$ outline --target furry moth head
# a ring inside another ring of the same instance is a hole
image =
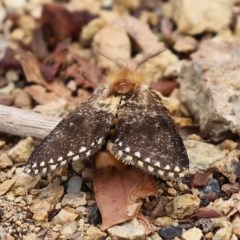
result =
[[[110,152],[116,160],[126,165],[132,165],[158,177],[169,178],[182,177],[187,171],[189,162],[183,142],[172,120],[163,104],[159,95],[147,87],[148,79],[138,70],[139,64],[135,70],[125,67],[110,72],[107,77],[106,84],[98,89],[89,100],[81,105],[64,119],[59,124],[43,141],[35,150],[31,156],[26,166],[26,172],[36,174],[45,173],[71,161],[94,159],[95,155],[102,150],[106,150]],[[159,53],[155,53],[141,62],[140,65],[153,56]]]

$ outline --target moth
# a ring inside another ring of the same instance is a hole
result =
[[[155,55],[159,54],[159,52],[147,57],[133,69],[126,67],[121,67],[110,72],[106,78],[106,84],[98,88],[89,100],[82,104],[72,112],[63,120],[54,129],[33,152],[28,161],[25,168],[25,172],[35,175],[51,171],[72,161],[87,160],[91,160],[100,150],[106,150],[111,153],[116,160],[127,165],[132,165],[141,169],[146,172],[161,178],[170,178],[183,177],[188,170],[189,160],[182,139],[174,123],[167,110],[163,105],[161,97],[154,91],[148,88],[148,78],[139,70],[139,66]]]

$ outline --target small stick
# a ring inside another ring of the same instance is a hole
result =
[[[61,119],[56,117],[52,117],[30,111],[2,105],[0,105],[0,132],[2,132],[14,135],[25,137],[29,136],[37,138],[42,139],[52,131],[61,120]]]

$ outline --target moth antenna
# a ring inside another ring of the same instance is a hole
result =
[[[120,63],[115,60],[117,59],[114,59],[108,56],[103,54],[103,53],[96,51],[95,50],[96,53],[102,56],[111,61],[115,64],[116,64],[116,66],[120,67],[118,68],[123,68],[123,65]]]
[[[150,59],[165,51],[167,49],[163,49],[163,50],[158,51],[150,54],[143,58],[136,66],[135,70],[136,70],[146,62]]]

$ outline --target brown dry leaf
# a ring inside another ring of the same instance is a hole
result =
[[[150,220],[140,212],[139,213],[137,217],[138,220],[141,224],[142,225],[144,226],[146,235],[150,235],[149,234],[154,232],[156,231],[156,227],[152,224]]]
[[[67,38],[72,38],[76,39],[81,31],[84,25],[97,16],[85,11],[81,11],[71,12],[63,7],[56,4],[44,4],[43,7],[41,21],[41,26],[45,40],[50,48],[54,48],[57,44],[59,42]]]
[[[75,61],[72,65],[67,68],[65,72],[65,78],[69,79],[73,79],[78,87],[80,87],[84,89],[95,89],[98,85],[102,78],[102,76],[99,70],[95,65],[91,64],[86,60],[82,58],[76,57],[78,56],[73,56]]]
[[[102,225],[101,227],[103,230],[115,225],[134,218],[137,215],[142,204],[139,200],[147,197],[148,196],[157,194],[158,190],[157,186],[153,177],[134,167],[130,166],[123,169],[110,168],[108,169],[94,169],[93,176],[93,180],[95,196],[98,206],[102,216]]]
[[[230,184],[226,184],[222,185],[221,190],[226,193],[226,194],[229,198],[232,194],[239,192],[240,188],[239,184],[237,181],[236,183]]]
[[[60,97],[53,92],[47,92],[45,88],[43,86],[39,85],[34,85],[26,87],[24,89],[37,103],[41,104],[45,104],[54,100],[58,99]]]
[[[68,47],[70,43],[69,39],[58,44],[58,45],[55,51],[51,54],[46,57],[43,62],[41,66],[41,72],[44,78],[48,81],[53,81],[61,66],[64,62],[68,53]]]
[[[192,217],[201,218],[216,218],[221,217],[221,214],[215,210],[213,209],[206,208],[202,208],[200,209],[193,215],[192,216]]]
[[[47,84],[45,80],[42,76],[39,65],[38,61],[34,55],[31,52],[22,50],[23,49],[19,49],[18,53],[19,55],[19,60],[23,69],[24,73],[26,78],[29,83],[34,83],[39,84],[45,86]]]
[[[45,41],[43,37],[43,34],[39,26],[37,28],[33,30],[33,34],[31,44],[30,43],[31,50],[36,57],[41,60],[47,57],[48,53],[47,46]]]
[[[37,102],[42,104],[47,102],[47,100],[53,100],[59,97],[62,97],[67,98],[71,97],[71,93],[65,86],[62,80],[58,79],[54,79],[54,81],[50,82],[51,83],[46,82],[41,73],[40,68],[38,61],[34,55],[30,52],[25,52],[27,51],[20,50],[19,52],[20,58],[20,62],[22,66],[26,78],[29,83],[35,83],[43,86],[44,87],[38,86],[31,86],[26,88],[28,93],[34,98]],[[43,87],[47,88],[44,91]],[[36,91],[40,91],[39,93]],[[51,92],[47,92],[47,90],[49,91]]]
[[[228,219],[237,213],[240,213],[240,193],[237,194],[233,197],[239,201],[235,204],[235,205],[233,209],[228,213],[227,217]]]
[[[10,70],[8,69],[13,69],[20,70],[21,68],[21,66],[18,60],[16,60],[14,54],[13,50],[9,49],[8,49],[4,52],[4,56],[1,58],[0,63],[0,68],[4,70],[5,71]]]

